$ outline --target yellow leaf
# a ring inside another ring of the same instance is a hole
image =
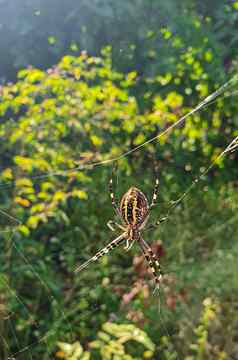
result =
[[[66,355],[63,351],[57,351],[55,355],[55,356],[59,358],[64,359]]]
[[[30,231],[27,226],[23,225],[20,225],[18,228],[20,232],[26,236],[28,236],[30,233]]]
[[[51,182],[45,182],[41,184],[42,191],[46,191],[55,187],[53,185]]]
[[[135,145],[139,145],[143,143],[145,140],[146,139],[143,133],[139,133],[141,134],[138,134],[136,138],[135,138],[133,142]]]
[[[15,185],[21,187],[23,186],[32,187],[33,185],[31,180],[27,178],[20,178],[18,179],[17,179],[15,183],[17,184]]]
[[[233,8],[236,10],[238,10],[238,1],[237,1],[233,3]]]
[[[23,170],[30,171],[31,171],[33,167],[33,162],[35,162],[31,159],[26,157],[19,156],[15,156],[14,159],[15,163],[20,166]]]
[[[169,106],[173,108],[179,107],[182,106],[183,102],[183,97],[175,92],[171,92],[167,94],[166,102],[168,106]]]
[[[50,198],[50,195],[47,193],[42,191],[38,193],[37,196],[38,198],[42,200],[46,200]]]
[[[75,189],[75,190],[72,191],[72,195],[73,197],[77,197],[81,199],[87,199],[87,193],[84,191]]]
[[[90,138],[93,144],[93,145],[98,146],[102,145],[103,142],[102,139],[95,135],[91,135]]]
[[[127,74],[127,79],[131,81],[135,79],[137,75],[137,72],[135,71],[133,71]]]
[[[64,200],[67,195],[66,193],[59,191],[57,193],[56,191],[53,197],[53,201],[59,201]]]
[[[13,178],[12,169],[8,168],[3,171],[2,172],[2,177],[7,180],[11,180]]]
[[[40,220],[41,219],[37,216],[30,216],[27,221],[28,228],[29,227],[35,229],[37,227]]]
[[[39,203],[34,205],[33,205],[30,210],[32,214],[35,213],[43,212],[45,209],[45,205],[41,203]]]
[[[208,62],[211,62],[213,58],[213,55],[211,51],[209,50],[207,51],[206,51],[204,55],[204,59]]]
[[[27,199],[22,198],[18,196],[16,197],[15,197],[14,201],[18,204],[24,207],[29,207],[30,205],[30,201]]]
[[[148,350],[146,351],[145,351],[143,355],[145,359],[149,359],[150,358],[153,356],[153,352],[149,350]]]

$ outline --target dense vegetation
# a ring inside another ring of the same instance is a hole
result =
[[[1,0],[0,23],[0,47],[1,51],[0,80],[16,79],[16,69],[31,65],[45,69],[58,61],[65,53],[85,50],[94,55],[99,55],[101,49],[108,45],[113,45],[113,63],[122,70],[129,69],[137,70],[140,74],[155,75],[161,69],[166,70],[173,68],[168,61],[168,57],[178,55],[170,46],[172,42],[178,43],[177,34],[186,46],[204,47],[204,42],[209,41],[217,51],[215,60],[221,60],[227,69],[230,65],[232,60],[237,56],[238,50],[237,23],[238,19],[237,8],[237,1],[231,0],[211,0],[207,1],[189,0],[178,1],[174,0],[163,1],[159,0],[123,0],[119,2],[111,0],[83,0],[79,1],[71,0],[51,0],[50,7],[47,0],[31,0],[15,1]],[[161,30],[166,30],[166,26],[170,30],[165,34],[168,38],[171,31],[171,36],[167,47],[163,41]],[[212,76],[218,69],[213,66]]]
[[[112,171],[112,164],[90,165],[119,156],[156,135],[192,109],[204,98],[237,73],[237,50],[235,46],[227,48],[226,43],[235,44],[238,36],[231,31],[238,18],[238,3],[220,1],[216,10],[205,6],[195,7],[196,2],[186,2],[179,8],[170,0],[158,16],[155,3],[150,2],[152,17],[150,24],[140,18],[145,16],[145,2],[134,1],[130,6],[124,0],[118,9],[122,14],[130,7],[127,20],[137,37],[120,35],[118,24],[111,33],[105,28],[110,40],[99,43],[94,55],[89,55],[77,47],[77,37],[72,35],[71,53],[62,57],[57,64],[46,70],[30,67],[19,70],[16,81],[3,85],[0,89],[1,210],[1,289],[0,328],[1,358],[5,360],[13,354],[18,359],[37,359],[60,358],[69,360],[78,359],[178,359],[195,360],[236,358],[238,349],[236,335],[238,320],[236,308],[238,286],[236,258],[238,254],[237,237],[238,233],[237,152],[227,153],[191,190],[181,203],[170,213],[169,220],[154,231],[145,232],[145,237],[159,257],[165,274],[160,294],[153,294],[153,283],[138,248],[134,246],[127,254],[121,247],[75,276],[74,271],[76,264],[81,263],[116,236],[105,225],[113,216],[107,185]],[[237,82],[214,102],[186,120],[183,124],[159,139],[120,159],[115,174],[115,188],[118,199],[130,186],[135,185],[151,197],[154,181],[154,163],[158,164],[160,181],[159,203],[151,214],[151,223],[167,213],[172,201],[188,190],[194,178],[199,176],[238,133],[238,106],[236,94]],[[35,57],[42,50],[39,66],[43,69],[50,61],[48,55],[39,47]],[[155,19],[165,19],[170,5],[173,12],[171,19],[159,27]],[[128,41],[126,47],[107,46],[120,38]],[[48,38],[53,47],[60,40],[55,33]],[[106,10],[102,6],[100,14],[106,16]],[[138,6],[138,16],[133,10]],[[91,8],[99,11],[99,5]],[[226,9],[222,17],[220,9]]]

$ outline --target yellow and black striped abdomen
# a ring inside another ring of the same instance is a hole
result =
[[[140,226],[145,220],[148,214],[148,202],[144,194],[138,189],[134,187],[131,187],[123,196],[120,205],[120,212],[124,220],[127,225],[130,225],[136,228]]]

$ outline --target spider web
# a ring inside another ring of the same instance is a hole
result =
[[[49,287],[44,280],[38,273],[33,265],[29,263],[28,259],[21,250],[17,243],[13,238],[17,232],[17,227],[15,226],[20,224],[19,220],[1,210],[2,215],[9,219],[10,224],[7,226],[11,228],[1,231],[2,235],[6,235],[10,241],[12,247],[19,255],[23,262],[32,273],[39,283],[39,287],[43,288],[46,292],[47,296],[52,304],[57,302]],[[183,121],[190,115],[204,106],[215,100],[215,98],[223,92],[231,82],[228,82],[217,91],[206,99],[187,115],[177,121],[174,125],[167,129],[162,133],[153,138],[136,148],[129,151],[114,159],[110,159],[103,162],[92,164],[83,165],[85,169],[88,166],[95,166],[104,165],[107,163],[115,161],[141,148],[150,142],[155,141]],[[59,307],[59,318],[60,316],[59,325],[54,323],[54,329],[49,331],[46,330],[44,335],[39,337],[36,341],[22,348],[20,348],[16,334],[13,329],[13,335],[18,349],[19,350],[10,356],[13,358],[30,351],[35,346],[40,343],[44,342],[50,358],[50,352],[47,340],[57,329],[57,325],[60,326],[60,321],[68,321],[62,307]],[[206,169],[200,176],[193,181],[191,185],[176,202],[172,204],[168,212],[168,217],[171,211],[178,205],[197,183],[201,178],[204,175],[210,170],[221,157],[236,149],[237,145],[237,138],[234,138],[224,150]],[[35,323],[31,312],[28,308],[22,301],[18,295],[14,293],[14,288],[8,284],[6,279],[2,278],[1,280],[5,287],[9,292],[11,296],[15,296],[17,302],[21,304],[26,315],[35,325],[37,329],[40,324]],[[43,177],[51,176],[52,172],[34,177],[33,180],[38,180]],[[6,319],[11,327],[13,328],[12,323],[12,314],[7,314]],[[5,342],[5,346],[10,349],[9,343]],[[76,167],[73,171],[76,171],[80,168]],[[30,358],[32,357],[31,351],[29,354]],[[53,175],[61,175],[61,173]],[[5,183],[2,187],[5,187]],[[81,165],[80,169],[82,169]],[[68,170],[72,171],[72,169]],[[70,322],[69,327],[70,329]]]
[[[18,235],[18,226],[21,225],[21,221],[4,210],[0,209],[2,228],[0,233],[2,246],[1,250],[5,261],[5,274],[1,274],[0,283],[2,294],[0,298],[0,325],[3,330],[2,335],[6,331],[6,336],[1,335],[2,359],[35,359],[34,349],[39,346],[42,353],[42,359],[54,359],[55,343],[60,337],[69,343],[74,341],[72,326],[72,319],[75,315],[67,312],[67,302],[62,301],[54,288],[54,284],[47,283],[46,271],[52,271],[47,266],[47,260],[39,256],[31,247],[29,242],[28,252],[34,255],[35,262],[29,261],[29,256],[22,248]],[[234,76],[213,93],[208,96],[191,111],[163,131],[136,147],[116,157],[97,162],[90,162],[64,171],[44,173],[31,177],[32,181],[36,182],[51,176],[62,176],[66,174],[88,169],[92,171],[101,166],[106,166],[126,157],[137,151],[142,151],[148,144],[158,141],[186,121],[188,117],[212,104],[220,97],[228,97],[235,96],[237,91],[231,92],[237,83],[238,76]],[[225,149],[198,175],[193,179],[185,191],[174,201],[170,203],[165,213],[169,222],[173,214],[181,203],[202,180],[207,173],[218,163],[220,159],[234,152],[238,146],[238,136],[230,141]],[[32,300],[26,303],[16,291],[17,286],[14,282],[14,276],[11,272],[11,259],[15,252],[17,255],[19,272],[23,278],[27,278],[28,287],[22,290]],[[46,321],[37,318],[35,310],[39,301],[46,307],[45,316],[49,320],[47,308],[53,308],[58,321],[54,321],[49,330],[46,326]],[[166,335],[171,338],[170,332],[164,324],[163,305],[163,293],[149,301],[157,303],[160,322]],[[83,322],[88,315],[92,316],[101,309],[96,299],[91,305],[89,311],[81,311],[77,318],[77,322]],[[30,289],[31,282],[37,283],[39,291],[38,299],[32,299]],[[0,184],[1,191],[6,191],[7,188],[14,186],[12,181]],[[79,286],[81,277],[87,277],[87,270],[85,274],[77,274],[77,285],[72,286]],[[62,324],[67,324],[67,335],[60,332]],[[25,332],[25,345],[20,344],[19,337]],[[162,236],[167,228],[167,224],[162,224],[161,229]],[[146,285],[142,282],[134,283],[140,288]],[[126,291],[129,297],[130,289],[127,284]],[[18,318],[24,319],[24,323],[17,322]],[[75,302],[81,301],[84,299],[75,299]],[[175,272],[181,268],[171,270]],[[13,303],[9,306],[10,299]]]

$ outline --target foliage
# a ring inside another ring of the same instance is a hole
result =
[[[84,351],[79,341],[74,342],[76,343],[71,344],[60,342],[58,342],[58,347],[61,349],[56,353],[56,357],[58,358],[61,358],[67,360],[89,360],[90,358],[90,354],[88,351]]]
[[[192,109],[186,102],[184,95],[177,92],[176,87],[172,92],[171,86],[177,82],[190,83],[184,91],[190,90],[195,87],[196,103],[210,92],[209,84],[210,80],[206,71],[206,65],[213,56],[203,59],[205,66],[199,61],[202,52],[195,48],[188,49],[176,66],[179,70],[177,74],[167,73],[166,78],[160,75],[153,80],[167,86],[167,93],[163,95],[152,95],[151,106],[144,113],[140,113],[137,99],[129,94],[137,85],[137,75],[135,71],[125,74],[114,71],[111,64],[110,47],[102,51],[103,58],[90,57],[84,51],[79,57],[65,56],[58,65],[46,72],[36,69],[23,70],[19,72],[17,83],[3,87],[0,102],[0,115],[3,121],[0,127],[0,136],[2,140],[2,152],[6,154],[3,158],[4,169],[1,174],[2,183],[10,181],[15,183],[15,188],[12,194],[15,214],[22,224],[19,229],[26,237],[34,229],[54,218],[56,223],[69,225],[68,204],[76,204],[76,199],[80,199],[79,205],[88,198],[88,188],[92,179],[80,168],[88,167],[88,162],[96,162],[118,156],[129,148],[139,145],[155,133],[164,128]],[[222,118],[229,115],[231,106],[235,112],[238,104],[230,98],[228,110],[223,99],[219,99],[215,109],[207,110],[207,119],[200,113],[187,120],[182,128],[175,130],[169,138],[163,137],[157,147],[153,144],[148,147],[148,155],[151,159],[157,153],[162,166],[167,165],[167,174],[163,180],[168,187],[173,182],[186,181],[187,173],[196,172],[205,164],[206,156],[211,162],[227,144],[224,133],[236,134],[235,125],[237,120],[235,116],[227,125],[223,125]],[[175,164],[184,170],[178,178],[168,166]],[[142,152],[133,154],[133,158],[143,164]],[[203,163],[197,161],[192,167],[193,159],[199,155],[203,156]],[[50,173],[60,176],[44,179],[43,173]],[[127,173],[132,172],[125,159],[123,165]],[[171,145],[179,155],[171,156]],[[41,180],[35,184],[32,178]],[[105,179],[105,170],[101,171]],[[232,172],[228,178],[232,180]]]
[[[87,360],[95,358],[92,351],[95,349],[100,353],[100,359],[105,360],[114,360],[121,359],[130,360],[135,359],[134,357],[126,353],[124,344],[131,340],[143,344],[148,350],[144,351],[142,355],[139,355],[139,351],[136,344],[130,349],[136,354],[136,359],[147,359],[155,357],[155,346],[146,333],[142,331],[133,325],[120,325],[112,323],[105,323],[102,327],[102,331],[97,332],[98,339],[88,344],[91,351],[84,351],[78,340],[72,344],[58,342],[58,347],[61,349],[56,353],[56,357],[68,360]],[[216,359],[225,360],[230,358],[225,349],[223,350],[220,343],[217,341],[223,330],[222,307],[216,300],[207,297],[203,302],[203,308],[201,313],[199,323],[193,324],[194,328],[194,341],[190,344],[186,343],[187,352],[192,354],[184,357],[185,360],[195,360]],[[170,360],[177,358],[177,354],[171,345],[171,341],[170,336],[163,336],[158,351],[158,356],[163,359]],[[183,331],[191,331],[184,326]]]
[[[130,360],[142,358],[150,359],[153,355],[155,350],[155,346],[144,331],[131,324],[129,325],[121,325],[123,324],[107,323],[103,324],[102,329],[97,335],[98,339],[89,343],[89,347],[93,352],[95,348],[100,354],[100,358],[107,360]],[[58,343],[60,351],[56,353],[57,357],[67,360],[86,360],[91,358],[90,353],[88,352],[84,352],[79,342],[78,341],[73,344],[62,343]],[[133,346],[130,347],[130,351],[136,353],[136,357],[129,355],[126,351],[126,346],[128,342],[134,342]],[[138,357],[139,353],[138,344],[142,344],[147,350],[143,351],[143,356]]]
[[[202,47],[205,38],[212,47],[214,43],[219,44],[220,51],[225,59],[225,63],[229,68],[231,60],[237,55],[237,1],[222,0],[216,1],[202,1],[190,0],[179,3],[175,0],[144,1],[134,0],[129,2],[125,0],[118,2],[107,0],[76,1],[52,0],[50,4],[45,0],[38,0],[21,2],[1,0],[0,27],[0,42],[1,52],[0,77],[6,80],[15,78],[16,69],[30,65],[45,68],[53,65],[68,51],[76,52],[86,50],[95,55],[99,55],[101,48],[108,45],[118,44],[113,49],[113,60],[115,65],[124,71],[130,69],[137,69],[141,76],[147,75],[154,76],[160,68],[170,72],[171,66],[169,59],[176,54],[166,44],[162,38],[168,38],[169,44],[174,43],[183,54],[189,45]]]
[[[222,0],[207,18],[210,3],[185,2],[179,7],[174,1],[162,2],[120,2],[120,22],[112,29],[114,18],[111,9],[119,5],[99,2],[89,10],[95,12],[96,32],[101,26],[97,16],[108,19],[105,26],[111,42],[118,45],[105,47],[98,56],[92,56],[83,51],[79,55],[75,37],[72,49],[75,55],[66,55],[54,66],[46,71],[32,66],[19,71],[16,82],[0,87],[0,142],[1,162],[0,185],[1,212],[0,313],[1,357],[6,358],[26,347],[23,356],[29,351],[31,357],[44,360],[56,353],[64,358],[97,359],[103,356],[109,358],[116,351],[126,358],[154,357],[163,360],[182,358],[191,360],[231,358],[236,347],[232,336],[228,339],[222,329],[229,325],[232,334],[236,334],[237,320],[235,306],[238,288],[236,272],[237,243],[237,152],[229,154],[192,189],[190,184],[216,157],[237,134],[238,104],[233,92],[238,82],[215,102],[200,112],[188,118],[179,128],[118,161],[116,192],[118,197],[132,185],[138,186],[149,196],[153,186],[153,160],[159,161],[160,193],[159,204],[151,215],[151,222],[167,213],[171,202],[190,188],[190,194],[171,213],[168,222],[153,232],[145,232],[145,237],[160,257],[165,274],[159,295],[153,296],[143,259],[135,246],[129,254],[119,249],[74,277],[73,271],[77,263],[83,261],[112,239],[117,234],[109,235],[105,225],[113,215],[107,188],[112,168],[105,165],[92,167],[92,163],[107,161],[135,148],[155,136],[193,108],[228,78],[237,73],[237,63],[228,58],[236,55],[235,46],[231,51],[223,48],[223,40],[236,44],[236,31],[227,31],[224,26],[229,19],[232,29],[236,23],[236,2],[226,5]],[[59,36],[41,25],[41,36],[48,39],[50,48],[55,49],[56,58],[65,48],[65,43],[58,52]],[[224,7],[228,10],[215,35],[212,31]],[[151,15],[141,27],[137,23],[150,10]],[[169,13],[171,24],[158,26]],[[124,47],[129,52],[121,51],[126,32],[130,34]],[[98,50],[105,41],[102,36],[102,42],[97,42]],[[58,6],[57,11],[64,11],[65,7]],[[133,10],[136,3],[138,7],[138,14]],[[31,27],[30,33],[40,34]],[[75,8],[71,18],[78,15]],[[33,5],[29,3],[26,8],[31,10]],[[129,32],[130,25],[137,31]],[[40,65],[44,67],[45,63],[39,58]],[[18,342],[13,338],[12,333],[17,335]],[[225,36],[219,40],[222,30]]]
[[[114,360],[119,359],[127,360],[131,360],[135,359],[135,357],[128,355],[126,351],[125,347],[127,343],[133,341],[143,345],[148,350],[144,352],[143,357],[148,358],[152,357],[155,349],[155,345],[153,343],[146,334],[145,332],[139,329],[133,325],[119,325],[111,323],[105,323],[102,328],[102,331],[98,332],[98,340],[91,342],[90,347],[93,349],[99,349],[102,359]],[[139,354],[138,346],[133,345],[131,349],[135,353],[137,358]]]
[[[187,360],[190,359],[190,360],[207,358],[208,357],[211,350],[209,346],[208,339],[208,330],[211,322],[215,319],[219,309],[218,305],[214,303],[213,304],[210,298],[204,300],[204,313],[203,313],[201,318],[201,322],[197,328],[196,327],[194,331],[197,337],[197,343],[195,344],[191,344],[190,346],[191,350],[195,353],[195,355],[188,358]],[[225,359],[227,355],[215,351],[216,355],[216,358]]]

